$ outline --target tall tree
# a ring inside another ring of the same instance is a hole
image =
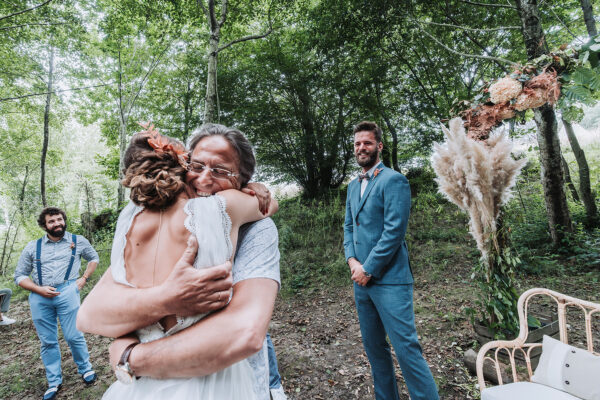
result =
[[[221,31],[228,17],[228,0],[221,0],[220,11],[216,9],[218,8],[217,0],[197,0],[197,4],[203,11],[207,19],[209,30],[209,43],[207,53],[208,60],[207,67],[207,78],[205,102],[204,113],[204,123],[216,122],[218,117],[217,113],[218,109],[218,91],[217,82],[218,54],[222,51],[235,44],[251,40],[263,38],[269,35],[272,31],[272,27],[270,17],[270,10],[267,11],[268,29],[263,33],[244,36],[230,41],[224,45],[220,45],[221,37]]]
[[[546,104],[534,110],[534,117],[537,127],[537,134],[542,170],[542,181],[552,240],[555,245],[559,245],[564,238],[566,233],[572,232],[573,228],[564,189],[564,177],[561,166],[561,156],[560,143],[558,137],[558,125],[555,110],[551,105]],[[548,52],[540,17],[537,0],[515,0],[522,27],[522,32],[529,60],[534,59]]]
[[[45,208],[47,206],[46,193],[46,159],[49,141],[49,132],[50,108],[52,95],[53,85],[54,61],[54,50],[51,37],[50,42],[47,79],[47,92],[44,113],[43,141],[41,153],[40,171],[41,169],[40,178],[40,189],[42,204]]]
[[[591,189],[589,166],[584,151],[580,145],[571,123],[563,115],[562,122],[578,166],[579,176],[579,189],[586,213],[586,226],[591,227],[596,227],[600,225],[600,217],[595,200],[595,196]],[[595,43],[593,39],[597,35],[597,31],[592,6],[589,0],[580,0],[587,32],[590,38],[590,43]]]
[[[600,219],[598,214],[598,210],[596,206],[594,194],[591,189],[590,178],[590,172],[587,160],[585,154],[578,141],[571,123],[562,117],[562,121],[573,152],[578,165],[579,181],[579,190],[586,213],[586,226],[591,227],[596,227],[600,225]]]

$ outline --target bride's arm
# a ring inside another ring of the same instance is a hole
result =
[[[172,336],[136,346],[130,355],[129,362],[136,376],[150,376],[156,378],[178,378],[204,376],[221,370],[259,351],[263,346],[278,288],[277,282],[271,279],[261,279],[248,279],[239,283],[234,286],[234,295],[229,305],[221,311],[210,315],[198,323]],[[111,347],[111,359],[115,361],[129,342],[120,338]]]
[[[110,268],[105,273],[83,302],[77,316],[77,328],[81,331],[109,337],[118,337],[156,322],[165,316],[173,314],[184,315],[192,315],[217,310],[226,305],[228,297],[218,293],[230,290],[232,285],[231,266],[229,262],[219,266],[198,270],[191,267],[197,251],[197,240],[188,240],[188,246],[182,257],[172,270],[168,278],[161,285],[150,288],[133,288],[116,283],[113,279]]]
[[[270,202],[269,207],[266,214],[263,214],[259,207],[258,199],[255,197],[234,189],[230,189],[217,193],[226,200],[226,209],[232,221],[233,225],[238,227],[246,223],[260,220],[273,215],[278,209],[278,202],[272,198]]]

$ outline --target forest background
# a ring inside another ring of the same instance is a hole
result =
[[[462,365],[462,352],[474,344],[470,317],[486,306],[477,295],[478,252],[468,232],[468,218],[439,194],[430,162],[434,142],[445,140],[439,125],[480,101],[490,83],[511,73],[529,60],[557,51],[567,52],[582,68],[563,80],[561,100],[555,105],[528,111],[501,125],[516,143],[515,157],[528,159],[504,212],[504,225],[510,230],[517,292],[539,285],[594,301],[600,300],[596,287],[600,276],[598,200],[600,161],[600,107],[596,106],[600,88],[596,18],[599,2],[584,0],[446,1],[272,0],[7,0],[0,2],[0,286],[14,289],[13,307],[20,321],[14,329],[0,332],[2,340],[0,399],[35,398],[45,390],[35,334],[26,305],[26,293],[11,282],[16,262],[25,243],[42,235],[35,218],[45,204],[65,208],[71,231],[88,237],[101,254],[101,265],[83,295],[107,267],[114,223],[128,196],[119,184],[121,156],[139,121],[151,121],[164,133],[185,141],[203,121],[239,127],[254,144],[259,166],[256,180],[270,184],[281,198],[280,212],[274,218],[280,233],[282,288],[271,329],[278,352],[285,387],[291,398],[364,398],[370,391],[370,372],[362,351],[341,240],[346,185],[359,171],[353,157],[352,126],[360,120],[375,120],[384,128],[384,163],[408,176],[414,197],[408,239],[415,275],[415,310],[422,343],[443,398],[478,398],[475,381]],[[102,379],[87,392],[73,384],[66,392],[76,398],[97,398],[113,379],[106,361],[106,339],[91,337],[94,358]],[[559,189],[548,191],[551,182],[558,182]]]

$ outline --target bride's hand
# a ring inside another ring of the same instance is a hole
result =
[[[194,236],[190,236],[186,250],[171,272],[167,279],[160,285],[163,296],[163,312],[167,315],[175,314],[181,316],[195,315],[220,309],[228,304],[232,286],[231,261],[211,268],[195,269],[193,264],[198,248],[197,240]]]
[[[241,189],[242,192],[253,196],[256,196],[259,202],[259,210],[265,215],[269,209],[270,204],[271,200],[271,195],[269,190],[264,184],[257,182],[249,182],[245,187]]]

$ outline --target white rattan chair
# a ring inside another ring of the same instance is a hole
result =
[[[526,365],[527,379],[521,382],[530,382],[533,374],[531,359],[531,351],[543,345],[539,343],[526,343],[529,331],[527,314],[529,302],[532,297],[540,295],[547,296],[554,300],[557,304],[560,341],[568,344],[567,321],[567,308],[572,306],[580,309],[585,317],[585,331],[587,350],[596,355],[600,355],[594,348],[592,329],[592,316],[596,313],[600,314],[600,304],[582,300],[543,288],[534,288],[523,293],[520,297],[518,303],[518,311],[520,326],[519,336],[513,340],[502,340],[489,342],[482,346],[477,356],[476,367],[479,386],[483,399],[486,386],[483,372],[484,362],[490,361],[496,372],[499,385],[503,385],[503,381],[501,371],[503,367],[499,360],[500,354],[507,356],[513,383],[505,386],[515,385],[514,389],[520,390],[527,385],[520,382],[515,355],[519,352],[523,357]],[[574,397],[563,397],[559,393],[556,398],[576,398]],[[509,398],[500,396],[491,398]]]

